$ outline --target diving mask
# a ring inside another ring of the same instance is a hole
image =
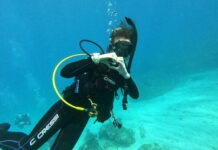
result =
[[[128,57],[130,54],[132,50],[133,46],[130,40],[125,38],[118,38],[120,39],[115,39],[113,44],[113,48],[114,52],[118,55],[116,56],[124,57]]]

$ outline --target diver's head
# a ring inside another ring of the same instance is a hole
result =
[[[126,58],[126,57],[130,56],[134,49],[133,37],[131,28],[125,27],[126,26],[122,26],[115,28],[112,32],[110,36],[110,43],[108,48],[108,52],[114,52],[118,55],[117,56]]]

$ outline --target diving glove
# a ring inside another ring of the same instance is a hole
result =
[[[126,67],[123,57],[117,57],[117,59],[115,60],[118,65],[116,66],[111,65],[107,65],[108,67],[114,70],[115,70],[122,76],[126,79],[129,79],[130,77],[130,75],[127,70]]]
[[[110,53],[104,54],[96,53],[92,54],[91,58],[92,60],[95,64],[104,63],[104,65],[107,61],[108,63],[108,60],[112,59],[116,59],[117,57],[116,53],[112,52],[114,53]]]
[[[114,53],[109,53],[100,55],[99,53],[94,53],[91,57],[92,61],[96,64],[102,63],[106,65],[110,68],[117,71],[118,73],[126,79],[129,79],[130,77],[130,75],[127,70],[126,67],[123,57],[117,57],[116,53],[112,52]]]

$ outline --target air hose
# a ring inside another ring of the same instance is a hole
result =
[[[85,111],[87,112],[88,110],[89,109],[78,106],[73,105],[65,100],[60,93],[57,88],[56,83],[56,73],[61,64],[66,61],[72,58],[80,56],[87,56],[87,54],[76,54],[66,57],[63,59],[56,65],[54,71],[53,69],[52,78],[52,84],[55,92],[62,101],[64,103],[68,106],[74,109],[81,111]]]
[[[79,45],[81,49],[84,53],[82,54],[77,54],[71,55],[62,59],[55,67],[52,74],[52,84],[55,92],[61,100],[63,103],[72,108],[80,111],[85,111],[89,113],[89,116],[93,116],[97,115],[96,112],[96,107],[97,105],[95,103],[94,104],[90,98],[89,100],[91,104],[92,108],[91,110],[83,107],[73,105],[65,100],[62,96],[57,88],[56,83],[56,75],[57,71],[61,64],[66,61],[72,58],[80,56],[91,56],[83,47],[83,42],[86,42],[91,43],[97,46],[101,51],[101,53],[105,53],[102,47],[98,44],[97,43],[90,40],[88,40],[84,39],[80,41]]]

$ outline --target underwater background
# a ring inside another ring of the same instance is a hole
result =
[[[0,0],[0,109],[0,122],[8,122],[12,124],[11,131],[21,131],[29,133],[40,118],[58,98],[53,89],[51,79],[53,70],[57,63],[65,57],[73,54],[82,53],[78,44],[81,39],[89,39],[96,42],[106,49],[109,39],[110,30],[118,25],[125,16],[132,18],[138,28],[138,43],[131,70],[131,74],[137,84],[140,91],[140,98],[136,100],[129,99],[129,106],[127,111],[122,110],[122,94],[119,100],[115,100],[114,111],[123,124],[123,129],[114,128],[111,119],[103,124],[99,123],[93,124],[94,118],[90,120],[88,125],[75,148],[77,150],[218,150],[218,31],[218,0],[212,0],[101,0],[61,0],[34,1],[24,0]],[[20,113],[30,115],[31,124],[20,128],[14,124],[15,116]],[[57,84],[61,92],[72,80],[57,77]],[[39,149],[48,150],[53,138]],[[90,52],[99,51],[94,47],[88,45]]]

